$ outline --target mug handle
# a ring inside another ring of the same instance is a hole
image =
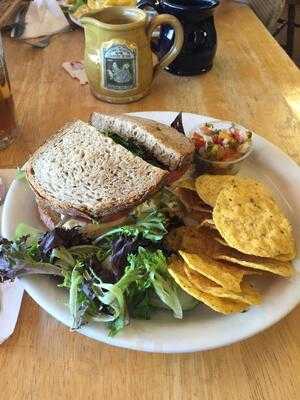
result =
[[[155,78],[159,72],[171,63],[177,57],[181,50],[183,45],[184,37],[184,33],[181,24],[177,18],[171,15],[167,14],[161,14],[154,17],[151,21],[148,27],[147,32],[148,37],[150,42],[151,42],[152,35],[155,29],[159,26],[165,24],[172,26],[175,32],[175,37],[174,42],[171,48],[160,60],[154,67],[153,79]]]

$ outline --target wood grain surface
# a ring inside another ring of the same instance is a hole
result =
[[[83,58],[83,36],[81,31],[66,33],[53,38],[49,47],[43,50],[32,49],[27,45],[9,39],[5,41],[9,69],[21,133],[15,144],[0,153],[0,168],[19,166],[53,132],[68,120],[78,118],[86,120],[93,110],[120,112],[158,110],[187,111],[235,121],[252,129],[286,151],[296,162],[300,163],[300,75],[298,70],[254,15],[247,7],[228,1],[223,1],[216,14],[219,45],[214,67],[208,74],[191,78],[179,78],[163,72],[154,84],[151,95],[137,103],[121,106],[115,106],[97,101],[89,92],[88,86],[81,86],[61,69],[61,62]],[[0,400],[67,400],[71,399],[148,400],[298,400],[300,396],[300,306],[275,326],[260,334],[243,342],[229,347],[196,354],[178,355],[147,354],[110,347],[69,331],[40,308],[29,297],[25,296],[16,330],[13,336],[0,347]]]

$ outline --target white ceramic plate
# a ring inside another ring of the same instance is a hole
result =
[[[289,280],[277,278],[259,280],[264,296],[264,301],[262,305],[254,307],[248,312],[229,316],[223,316],[216,313],[203,306],[199,306],[195,310],[185,313],[184,320],[176,320],[167,312],[158,312],[150,321],[132,320],[130,325],[114,338],[108,338],[105,327],[100,323],[91,323],[80,330],[81,333],[97,340],[113,345],[142,351],[174,353],[179,352],[192,352],[215,348],[233,343],[249,337],[269,327],[281,319],[293,309],[300,301],[300,262],[298,254],[295,264],[297,272],[295,276]],[[243,175],[253,176],[266,183],[271,189],[292,223],[299,248],[300,212],[300,171],[298,166],[276,147],[259,136],[254,135],[254,151],[241,171]],[[6,198],[3,211],[2,232],[3,237],[11,238],[18,223],[23,222],[41,228],[33,196],[29,187],[24,182],[14,181]],[[71,321],[66,304],[67,296],[65,291],[56,287],[55,282],[48,277],[37,276],[22,279],[23,286],[33,299],[43,308],[54,317],[70,327]],[[212,118],[191,114],[183,114],[184,125],[187,132],[200,123],[212,122]],[[177,113],[169,112],[149,112],[135,114],[169,124],[175,117]],[[232,123],[224,122],[225,127]]]

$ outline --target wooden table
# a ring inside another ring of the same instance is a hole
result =
[[[145,110],[179,110],[210,115],[219,118],[237,121],[262,135],[286,151],[296,162],[300,163],[300,75],[297,69],[249,9],[235,3],[224,1],[218,11],[216,20],[219,37],[219,47],[213,70],[205,75],[192,78],[178,78],[163,72],[154,84],[151,95],[136,104],[115,106],[100,102],[91,96],[87,86],[81,86],[60,68],[63,61],[82,58],[84,36],[79,31],[59,36],[44,50],[35,50],[22,43],[6,40],[9,69],[22,133],[18,141],[7,150],[0,153],[0,167],[15,167],[22,164],[33,150],[66,121],[75,118],[86,120],[93,110],[123,112]],[[298,400],[300,395],[300,307],[296,308],[289,316],[272,328],[242,343],[225,348],[196,354],[178,355],[147,354],[110,347],[69,331],[45,312],[26,295],[15,333],[7,342],[0,346],[0,398],[4,400],[58,400],[62,399],[159,400],[199,399],[208,400]]]

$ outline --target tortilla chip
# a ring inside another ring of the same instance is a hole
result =
[[[247,268],[252,268],[258,270],[271,272],[273,274],[278,275],[284,277],[291,277],[294,273],[294,268],[291,262],[289,261],[275,259],[263,257],[260,257],[244,254],[232,248],[220,237],[216,236],[215,240],[222,245],[215,248],[215,253],[213,256],[215,259],[222,260],[236,264],[240,265]]]
[[[294,267],[290,261],[281,261],[264,258],[260,258],[255,256],[243,255],[235,257],[228,252],[223,252],[230,255],[223,254],[219,254],[215,255],[216,259],[240,265],[241,266],[249,268],[253,268],[257,270],[267,271],[273,274],[288,278],[294,275]]]
[[[239,265],[249,270],[248,274],[252,273],[257,274],[261,271],[266,271],[285,277],[289,277],[293,275],[294,269],[290,262],[281,261],[270,258],[258,257],[244,254],[228,246],[224,246],[216,240],[218,236],[212,231],[206,228],[192,227],[181,227],[174,230],[167,236],[166,241],[169,247],[174,251],[182,250],[191,253],[206,255],[217,260],[221,260]]]
[[[216,235],[214,239],[219,243],[222,245],[226,247],[230,247],[222,237],[218,235]]]
[[[295,256],[295,241],[293,237],[291,225],[281,211],[266,188],[260,183],[250,179],[243,179],[239,178],[235,183],[228,185],[219,193],[215,207],[213,211],[213,219],[218,231],[226,242],[232,247],[243,253],[257,256],[274,258],[283,254],[289,256],[292,260]]]
[[[170,248],[176,251],[181,250],[186,251],[192,253],[202,254],[203,253],[209,255],[213,254],[215,247],[219,245],[214,241],[214,236],[211,231],[212,230],[202,227],[200,230],[198,226],[193,226],[185,227],[187,226],[182,226],[171,231],[166,237],[166,241]]]
[[[182,179],[178,181],[173,185],[176,187],[178,187],[194,191],[196,191],[195,184],[195,180],[190,178],[185,178],[187,179]]]
[[[205,203],[213,207],[215,206],[217,198],[222,189],[228,185],[233,183],[242,178],[234,176],[226,175],[202,175],[197,178],[195,182],[196,190],[199,196],[203,201]]]
[[[292,261],[291,259],[292,255],[291,257],[291,254],[279,254],[281,255],[276,255],[278,256],[274,257],[274,260],[283,261]],[[295,255],[292,259],[294,259],[296,257],[296,253]]]
[[[217,297],[226,298],[246,303],[250,305],[256,305],[261,303],[262,299],[260,294],[256,291],[252,287],[249,283],[245,282],[241,282],[241,292],[237,293],[224,288],[220,286],[213,281],[198,273],[192,270],[185,264],[184,269],[186,274],[191,283],[200,290],[206,293],[208,293]]]
[[[189,253],[179,250],[179,253],[185,262],[188,266],[188,267],[215,282],[224,288],[237,292],[241,291],[240,285],[246,273],[245,271],[229,264],[224,262],[220,262],[203,254],[193,254]]]
[[[186,226],[198,226],[209,217],[212,215],[207,212],[201,211],[191,211],[185,213],[182,218]]]
[[[182,246],[183,236],[182,236],[185,231],[191,229],[191,227],[181,226],[183,227],[177,228],[172,230],[166,235],[164,240],[167,246],[168,247],[172,250],[174,251],[178,251]]]
[[[227,299],[220,298],[204,292],[192,285],[185,273],[184,268],[184,263],[179,260],[173,259],[169,265],[168,270],[170,274],[181,288],[193,297],[205,304],[209,307],[218,312],[224,314],[228,314],[236,312],[241,312],[246,310],[250,307],[248,304],[240,302]]]
[[[201,227],[205,227],[209,229],[216,230],[216,227],[213,220],[211,219],[207,219],[203,220],[200,224]]]
[[[195,191],[179,187],[174,190],[175,193],[188,211],[198,211],[211,213],[211,208],[201,201],[201,200]]]

